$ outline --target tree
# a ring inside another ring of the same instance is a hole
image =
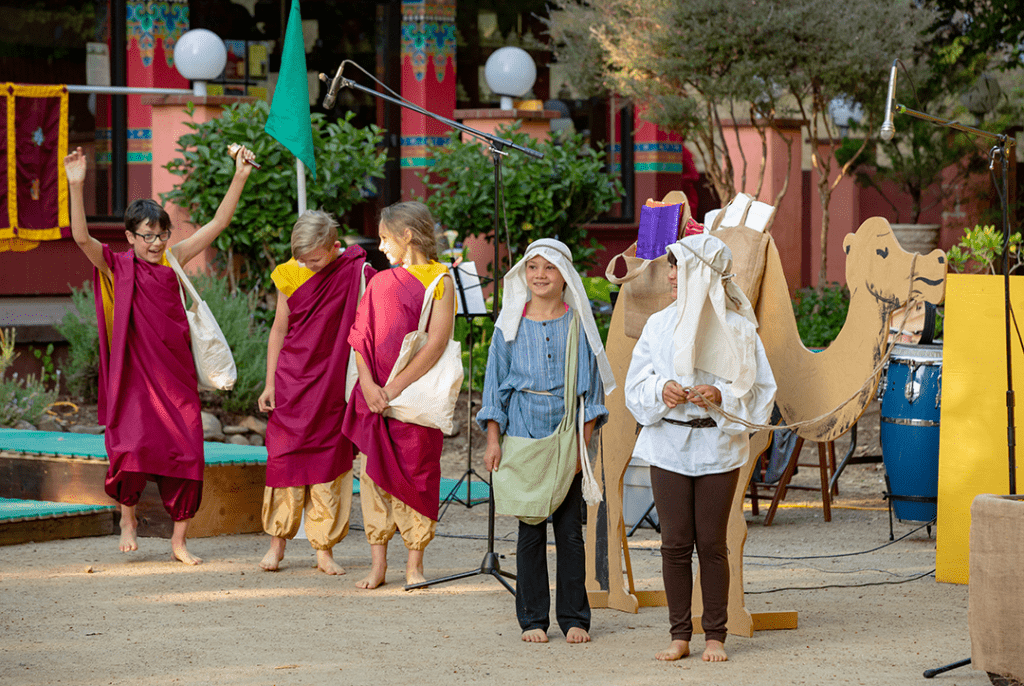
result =
[[[759,72],[752,58],[772,28],[759,13],[751,12],[752,0],[707,0],[680,2],[676,0],[596,0],[592,2],[557,0],[548,25],[557,59],[572,73],[576,88],[586,94],[615,93],[634,100],[644,118],[684,137],[695,149],[716,192],[725,201],[735,196],[734,170],[738,164],[743,181],[751,170],[747,159],[733,160],[726,150],[726,136],[737,134],[739,118],[746,116],[757,128],[766,147],[765,132],[775,125],[777,88]],[[755,175],[758,193],[763,178],[764,154]]]
[[[934,7],[936,12],[932,26],[939,44],[956,46],[966,60],[978,56],[993,57],[994,64],[1003,69],[1019,69],[1024,59],[1024,17],[1019,0],[929,0],[928,5]]]
[[[828,223],[828,205],[833,187],[850,169],[867,144],[865,140],[838,169],[838,178],[828,179],[836,165],[834,153],[841,143],[827,114],[831,99],[842,96],[862,103],[872,127],[884,97],[888,63],[921,40],[921,31],[930,14],[909,5],[891,0],[837,3],[832,0],[793,0],[783,3],[745,0],[558,0],[550,22],[557,58],[568,63],[575,72],[631,98],[645,105],[644,117],[681,134],[696,147],[711,180],[723,201],[735,195],[732,179],[735,162],[728,156],[724,141],[729,133],[722,117],[745,111],[763,134],[779,117],[796,116],[803,120],[811,141],[825,140],[827,153],[820,156],[816,146],[811,160],[821,179],[817,188],[823,212],[820,282],[824,284]],[[744,158],[740,171],[745,175],[748,163]]]

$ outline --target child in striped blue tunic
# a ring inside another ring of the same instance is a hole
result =
[[[498,511],[520,517],[517,551],[516,608],[524,642],[547,642],[550,603],[547,567],[547,518],[551,514],[557,551],[556,618],[569,643],[589,642],[590,611],[585,584],[585,555],[582,528],[583,489],[580,458],[593,430],[608,420],[602,397],[616,386],[579,276],[573,268],[570,249],[558,240],[544,239],[532,243],[524,256],[506,275],[504,305],[492,338],[484,383],[483,404],[475,420],[489,434],[484,465],[492,472]],[[550,509],[522,509],[523,493],[541,491]],[[578,422],[583,421],[583,447],[577,447]],[[547,446],[540,452],[520,449],[523,444]],[[560,435],[568,440],[555,445],[551,439]],[[566,394],[566,378],[575,379]],[[522,484],[523,472],[533,483]],[[502,508],[510,496],[515,502]]]

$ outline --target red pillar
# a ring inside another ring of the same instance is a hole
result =
[[[656,125],[642,119],[642,113],[638,107],[635,114],[634,153],[635,193],[635,216],[639,218],[640,208],[648,199],[660,200],[670,191],[682,189],[681,176],[683,169],[682,139],[678,134],[661,129]],[[612,125],[617,127],[618,122],[613,120]]]
[[[189,88],[189,82],[176,71],[173,62],[173,51],[176,40],[189,29],[189,9],[187,0],[172,0],[159,3],[136,1],[127,3],[127,82],[128,87]],[[153,163],[152,145],[153,127],[151,108],[143,104],[141,95],[128,95],[127,100],[127,112],[128,202],[144,196],[160,200],[153,194],[151,167]]]
[[[456,100],[455,56],[456,44],[455,9],[457,0],[406,0],[402,3],[401,52],[401,94],[409,101],[428,111],[452,119]],[[449,139],[449,127],[431,118],[403,108],[401,116],[401,174],[402,198],[407,199],[424,195],[424,187],[417,175],[422,174],[432,165],[428,157],[428,146],[446,144]]]

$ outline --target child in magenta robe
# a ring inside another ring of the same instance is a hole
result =
[[[270,412],[266,435],[268,458],[262,517],[264,529],[272,538],[270,548],[260,563],[262,570],[277,571],[288,540],[296,536],[305,511],[305,533],[317,555],[317,568],[330,575],[344,574],[344,569],[333,559],[333,547],[348,534],[352,492],[353,445],[340,431],[346,403],[346,380],[350,357],[348,338],[358,304],[363,270],[374,271],[366,265],[366,252],[357,245],[342,251],[335,220],[326,211],[305,211],[293,227],[291,242],[293,258],[275,268],[271,276],[278,290],[276,313],[268,341],[266,384],[258,402],[260,411]]]
[[[373,589],[385,582],[387,545],[397,528],[409,552],[406,568],[406,584],[423,583],[423,551],[434,535],[439,506],[440,462],[443,438],[442,431],[382,416],[390,401],[433,366],[442,355],[454,325],[455,301],[451,277],[445,276],[432,294],[434,301],[427,327],[428,341],[390,384],[386,383],[398,357],[405,335],[417,329],[427,286],[447,269],[438,263],[433,220],[427,207],[417,202],[403,202],[384,209],[379,226],[380,248],[395,267],[375,274],[361,300],[348,341],[356,352],[359,381],[347,406],[343,430],[364,456],[359,495],[367,538],[371,546],[372,570],[357,586]]]
[[[197,379],[188,326],[176,276],[165,256],[172,230],[169,215],[152,199],[135,200],[125,212],[125,226],[131,250],[119,254],[90,236],[86,221],[83,188],[88,163],[80,147],[63,160],[69,185],[72,232],[75,241],[95,267],[94,282],[100,346],[99,422],[106,425],[105,443],[109,464],[104,490],[120,504],[120,551],[137,551],[136,505],[148,479],[157,482],[164,506],[174,521],[171,543],[173,557],[187,564],[198,564],[202,561],[186,549],[187,526],[201,504],[204,462],[202,421]],[[170,249],[183,266],[208,247],[229,224],[252,168],[247,162],[254,154],[240,146],[235,152],[235,176],[213,219]]]

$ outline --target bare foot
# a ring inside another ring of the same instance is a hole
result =
[[[580,627],[571,627],[566,634],[566,641],[571,644],[591,642],[591,638],[588,632]]]
[[[422,566],[411,569],[407,568],[406,573],[406,586],[427,582],[423,573]]]
[[[723,662],[729,660],[725,651],[723,642],[715,640],[707,640],[705,649],[702,656],[702,660],[709,662]]]
[[[138,550],[137,537],[137,525],[128,525],[122,517],[121,524],[121,529],[119,545],[120,552],[129,552]]]
[[[172,555],[180,561],[188,565],[197,565],[201,563],[202,559],[189,553],[186,547],[186,541],[187,531],[190,520],[174,521],[171,540],[172,548]]]
[[[668,648],[658,652],[655,656],[657,660],[666,661],[675,661],[690,655],[689,642],[684,640],[673,640]]]
[[[362,589],[374,589],[385,584],[386,566],[378,570],[376,566],[374,566],[366,577],[356,582],[356,587]]]
[[[371,555],[372,565],[370,573],[362,579],[356,582],[356,587],[363,589],[374,589],[384,584],[387,567],[387,544],[371,544]]]
[[[202,563],[202,559],[189,553],[183,542],[181,545],[176,545],[172,544],[172,554],[174,558],[188,565],[198,565]]]
[[[326,574],[331,575],[344,575],[346,572],[333,558],[332,550],[317,550],[317,568]]]
[[[548,643],[549,641],[546,632],[538,628],[539,629],[532,629],[522,632],[522,639],[524,642],[537,643]]]
[[[406,568],[406,586],[420,583],[424,583],[426,579],[423,572],[423,562],[424,550],[409,550]]]
[[[259,567],[266,571],[278,571],[281,560],[283,559],[287,540],[280,537],[272,537],[272,541],[270,547],[264,557],[259,563]]]
[[[137,537],[137,531],[138,523],[135,514],[135,506],[130,506],[122,505],[121,510],[120,527],[121,531],[120,535],[119,548],[120,552],[129,552],[138,550]]]

